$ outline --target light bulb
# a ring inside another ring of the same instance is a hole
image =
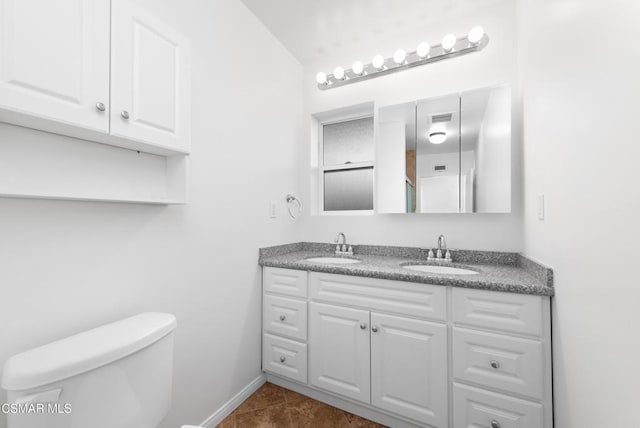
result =
[[[416,52],[420,58],[426,58],[428,55],[430,50],[430,46],[428,42],[423,42],[418,45]]]
[[[395,63],[399,65],[404,63],[406,58],[406,51],[403,49],[398,49],[394,52],[393,57],[393,59]]]
[[[428,136],[429,142],[436,145],[441,144],[445,142],[447,138],[446,132],[440,131],[436,131],[438,132],[431,132]]]
[[[321,85],[323,84],[327,84],[327,77],[326,73],[322,72],[318,72],[316,76],[316,82]]]
[[[482,27],[480,26],[476,26],[471,29],[468,34],[468,38],[469,42],[473,44],[477,44],[481,41],[484,36],[484,31]]]
[[[336,67],[334,70],[333,74],[334,78],[338,79],[339,80],[343,80],[345,77],[345,72],[343,68],[341,67]]]
[[[357,75],[362,75],[364,71],[364,65],[361,61],[357,61],[353,63],[352,68],[353,73]]]
[[[448,34],[443,38],[441,43],[444,50],[447,51],[451,51],[454,47],[457,41],[457,39],[455,35],[451,34]]]
[[[384,57],[381,55],[377,55],[373,57],[372,64],[376,69],[381,70],[384,68]]]

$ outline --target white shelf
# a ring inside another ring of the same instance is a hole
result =
[[[62,136],[6,124],[0,123],[0,197],[13,198],[48,199],[167,205],[186,204],[188,155],[165,156],[141,152]]]
[[[100,202],[130,203],[135,204],[166,205],[181,205],[186,204],[185,200],[153,199],[124,199],[115,197],[113,198],[104,198],[88,196],[61,195],[45,194],[41,195],[35,194],[0,193],[1,198],[33,199],[58,200],[77,201]]]

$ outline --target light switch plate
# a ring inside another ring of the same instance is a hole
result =
[[[544,194],[539,194],[537,197],[537,204],[538,220],[544,220],[545,216],[545,207]]]
[[[277,202],[272,200],[269,204],[269,217],[272,218],[277,218]]]

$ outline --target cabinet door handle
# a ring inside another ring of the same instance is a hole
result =
[[[498,369],[500,367],[500,363],[499,362],[495,360],[491,360],[490,363],[491,367],[495,369]]]
[[[105,104],[101,102],[97,102],[95,106],[98,111],[103,112],[107,109],[106,108]]]
[[[492,420],[491,423],[491,428],[500,428],[500,426],[501,426],[499,422],[495,420]]]
[[[125,110],[124,109],[121,113],[121,116],[124,120],[128,120],[130,117],[129,112]]]
[[[372,326],[371,330],[372,330],[373,333],[378,332],[378,327],[376,326]]]
[[[280,356],[280,362],[283,363],[286,361],[286,357],[284,356]]]
[[[286,315],[280,315],[279,319],[281,320],[279,321],[285,321],[286,319]]]
[[[360,326],[361,329],[364,330],[367,328],[367,324],[365,323],[361,323]]]

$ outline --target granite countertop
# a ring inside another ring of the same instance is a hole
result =
[[[260,249],[259,265],[264,266],[320,272],[385,279],[419,283],[480,289],[546,296],[554,296],[553,271],[549,268],[516,253],[461,250],[450,249],[453,255],[453,263],[430,263],[426,261],[428,249],[405,247],[367,246],[354,246],[354,258],[362,262],[351,264],[328,264],[305,261],[309,257],[334,257],[335,245],[304,242]],[[401,266],[409,264],[420,264],[441,265],[471,269],[479,273],[470,275],[438,274],[408,270]]]

